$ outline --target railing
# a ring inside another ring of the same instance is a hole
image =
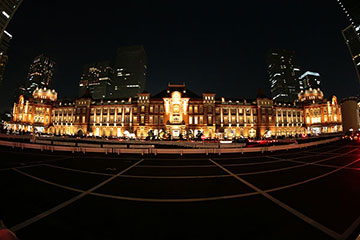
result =
[[[148,154],[176,154],[180,155],[187,154],[213,154],[236,153],[240,153],[242,154],[252,152],[269,152],[282,150],[299,149],[334,142],[340,140],[340,137],[337,137],[329,139],[300,144],[294,144],[275,146],[271,146],[247,148],[219,148],[187,149],[164,149],[154,148],[154,145],[140,145],[142,148],[133,148],[134,145],[129,146],[130,148],[119,147],[122,145],[116,145],[116,146],[104,144],[102,148],[100,144],[91,144],[79,143],[78,146],[67,146],[53,145],[41,144],[37,141],[34,143],[23,143],[0,140],[0,146],[25,149],[35,149],[43,151],[63,151],[75,153],[75,152],[90,153],[104,153],[106,154],[111,153],[120,155],[121,154],[139,154],[143,155]]]

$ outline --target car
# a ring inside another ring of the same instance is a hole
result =
[[[356,131],[350,130],[346,132],[342,138],[346,140],[355,141],[360,141],[360,131]]]
[[[349,130],[350,131],[345,132],[344,136],[341,138],[348,140],[349,138],[349,141],[353,134],[353,131]]]
[[[360,140],[360,131],[355,131],[353,134],[353,140],[357,141]]]

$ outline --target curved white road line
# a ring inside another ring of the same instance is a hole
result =
[[[90,195],[99,196],[101,197],[113,199],[123,200],[127,200],[145,202],[189,202],[204,201],[217,200],[234,198],[241,197],[249,196],[253,195],[257,195],[259,193],[254,192],[246,193],[231,195],[218,196],[214,197],[198,198],[187,198],[175,199],[177,198],[171,199],[165,199],[147,198],[131,197],[112,195],[93,192],[92,192],[88,194]],[[14,169],[15,171],[28,177],[39,181],[44,183],[68,190],[83,193],[87,191],[59,184],[40,178],[24,172],[16,169]]]
[[[321,224],[313,219],[300,212],[281,201],[259,188],[247,181],[241,178],[230,171],[229,170],[218,163],[210,159],[210,161],[224,171],[231,175],[236,179],[242,183],[246,185],[260,194],[274,203],[291,213],[304,221],[309,224],[327,234],[332,237],[336,239],[340,239],[341,235],[334,231]]]
[[[75,169],[64,167],[59,166],[55,165],[47,164],[43,164],[43,166],[45,166],[53,168],[61,169],[63,170],[76,172],[90,174],[94,175],[109,176],[115,176],[116,174],[103,173],[99,172],[88,171],[86,170]]]
[[[141,165],[136,167],[137,168],[193,168],[191,167],[200,168],[213,168],[217,166],[211,165]],[[269,156],[263,155],[265,156],[261,156],[262,158],[267,157],[272,157],[278,160],[270,161],[251,162],[249,163],[238,163],[228,164],[225,163],[220,165],[224,166],[232,167],[241,166],[247,166],[265,164],[269,164],[277,162],[282,162],[286,161],[285,159],[276,157],[274,156]],[[300,156],[292,158],[288,158],[291,159],[299,159],[311,157],[324,155],[334,151],[337,150],[337,149],[333,150],[330,150],[330,151],[313,154],[310,156]],[[221,162],[224,161],[222,160],[224,159],[220,160],[215,160]],[[240,162],[243,159],[239,159]],[[354,151],[358,149],[354,149],[353,151]],[[160,161],[162,160],[157,160]]]
[[[329,172],[316,177],[311,178],[300,182],[266,190],[262,190],[261,189],[262,193],[257,192],[259,191],[254,192],[238,194],[221,196],[201,198],[172,199],[159,199],[147,198],[127,197],[97,193],[93,192],[104,185],[125,172],[131,168],[143,161],[143,159],[132,165],[128,168],[122,171],[99,184],[92,188],[86,191],[66,186],[42,179],[38,177],[30,175],[15,168],[13,170],[26,176],[45,183],[51,185],[73,191],[81,193],[77,196],[57,206],[26,221],[11,228],[14,232],[33,223],[49,215],[58,210],[87,195],[92,195],[107,198],[135,201],[158,202],[185,202],[204,201],[219,200],[244,197],[276,191],[293,187],[320,179],[341,170],[346,168],[351,165],[359,161],[359,159]],[[335,157],[346,155],[358,149],[354,149],[355,150],[346,153]],[[329,160],[329,158],[316,161],[317,162]],[[307,163],[303,165],[310,165]],[[233,174],[239,178],[236,174]]]
[[[67,206],[91,193],[101,187],[108,183],[114,179],[118,176],[124,173],[139,164],[143,161],[143,159],[139,161],[138,161],[127,168],[121,171],[117,174],[103,181],[97,185],[91,188],[86,191],[83,191],[78,195],[46,211],[23,222],[12,227],[10,230],[14,232],[26,227],[31,224],[38,221],[55,212]],[[18,172],[20,171],[15,169],[13,169]]]
[[[119,176],[121,178],[130,178],[149,179],[182,179],[201,178],[210,178],[225,177],[229,177],[229,175],[206,175],[196,176],[191,175],[187,176],[149,176],[143,175],[145,176],[139,175],[128,175],[124,174]],[[97,172],[82,170],[69,168],[57,166],[57,165],[44,164],[40,164],[40,166],[44,166],[61,169],[63,170],[77,172],[89,174],[105,176],[113,176],[116,174],[104,173]]]
[[[203,164],[205,165],[141,165],[136,167],[139,168],[189,168],[193,167],[202,168],[213,168],[217,166],[211,165],[207,165]],[[223,164],[223,166],[246,166],[253,165],[268,164],[276,162],[283,162],[284,160],[280,159],[282,160],[264,161],[259,162],[241,163],[227,164]],[[240,162],[243,159],[239,159]],[[301,158],[306,158],[302,156]],[[262,158],[264,157],[266,156],[262,156]],[[294,157],[293,159],[295,159]]]
[[[48,184],[58,187],[73,191],[96,196],[113,199],[133,201],[148,202],[192,202],[205,201],[224,200],[228,199],[246,197],[261,194],[258,192],[254,192],[238,194],[221,196],[201,198],[167,199],[142,198],[134,197],[119,196],[85,191],[78,189],[51,182],[32,175],[26,173],[16,169],[13,169],[17,172],[26,176]],[[359,161],[360,159],[354,161],[339,168],[329,172],[316,177],[311,178],[304,181],[275,188],[262,191],[265,193],[272,192],[289,188],[297,186],[314,181],[318,179],[322,178],[339,171]],[[19,226],[19,224],[10,229],[19,230]],[[42,218],[52,213],[53,212],[44,215],[42,214],[38,215]],[[32,222],[25,221],[27,222],[26,226],[32,223]],[[23,223],[20,227],[25,227]]]
[[[335,165],[325,164],[315,163],[311,162],[310,165],[318,166],[322,167],[333,168],[339,168],[342,166]],[[301,164],[306,163],[310,163],[308,162],[301,161],[297,160],[294,160],[286,159],[287,162],[299,163]],[[360,168],[348,167],[347,167],[344,169],[351,170],[356,170],[356,171],[360,170]],[[351,155],[350,153],[349,155]],[[358,158],[358,155],[357,156]]]
[[[72,157],[61,157],[63,158],[51,159],[53,160],[37,161],[33,161],[29,163],[35,163],[33,164],[28,164],[21,166],[16,167],[16,166],[5,168],[0,168],[0,172],[1,171],[11,170],[15,168],[17,169],[33,167],[40,166],[44,164],[45,163],[58,161],[68,159]]]
[[[60,184],[55,183],[38,177],[32,175],[25,172],[21,171],[16,168],[13,169],[13,170],[20,174],[24,175],[35,180],[37,180],[44,183],[55,186],[60,188],[64,188],[64,189],[76,192],[81,192],[79,193],[85,192],[85,191],[75,188],[67,186]]]
[[[353,150],[347,153],[342,154],[335,156],[330,157],[316,161],[312,162],[306,162],[303,164],[287,167],[275,169],[260,171],[255,172],[241,173],[235,175],[239,176],[252,175],[268,173],[277,172],[292,169],[303,167],[314,164],[314,163],[318,163],[326,161],[340,157],[347,155],[352,152],[358,150],[356,149]]]
[[[326,144],[320,147],[316,146],[310,147],[312,149],[305,148],[291,149],[294,150],[298,150],[302,152],[310,155],[313,154],[312,150],[318,150],[326,148],[331,147],[331,145],[338,145],[339,141],[335,142],[334,142]],[[243,159],[256,158],[262,157],[264,155],[252,156],[245,156],[244,154],[244,156],[240,158],[238,157],[233,157],[219,158],[215,157],[211,159],[218,161],[225,160]],[[286,153],[282,153],[271,155],[274,156],[285,156],[289,155],[296,154],[296,152],[290,152]],[[344,145],[344,146],[330,150],[330,152],[347,147],[353,147],[350,145]],[[309,149],[307,150],[302,150],[304,149]],[[275,152],[277,151],[272,151]],[[267,153],[269,153],[268,151]],[[317,151],[316,153],[318,153]],[[315,148],[317,149],[314,149]]]
[[[194,175],[184,176],[155,176],[143,175],[145,176],[139,175],[123,175],[119,177],[127,178],[144,179],[206,179],[217,178],[221,178],[232,177],[229,175],[220,174],[218,175],[202,175],[198,176]]]
[[[226,199],[239,198],[245,196],[257,195],[257,192],[247,193],[228,195],[213,197],[207,198],[209,197],[201,198],[190,198],[182,199],[184,198],[176,199],[159,199],[147,198],[131,197],[112,195],[92,192],[88,194],[91,195],[101,196],[107,198],[117,199],[124,200],[143,201],[148,202],[154,201],[163,202],[169,201],[170,202],[182,202],[186,201],[187,202],[200,201],[219,200]],[[348,164],[334,170],[318,176],[295,183],[286,185],[279,187],[264,190],[264,192],[272,192],[290,188],[297,186],[314,181],[321,178],[325,177],[341,170],[346,169],[346,167],[351,165],[359,161],[360,161],[360,158]],[[46,180],[29,174],[19,170],[15,171],[26,176],[48,184],[62,188],[78,192],[86,192],[83,190],[69,187]]]
[[[299,182],[287,185],[280,187],[275,188],[264,191],[266,192],[271,192],[285,189],[293,187],[310,182],[311,182],[318,179],[322,178],[339,171],[347,168],[347,167],[360,161],[360,157],[359,159],[355,160],[350,163],[336,169],[332,171],[326,173],[309,179]]]
[[[211,165],[207,165],[203,164],[205,165],[141,165],[136,167],[139,168],[193,168],[191,167],[200,168],[213,168],[217,166]],[[268,164],[276,162],[282,162],[285,160],[281,159],[280,160],[266,161],[257,162],[243,163],[225,164],[221,164],[224,166],[234,166],[232,167],[239,166],[259,165],[261,164]],[[301,158],[305,158],[303,155]],[[239,159],[240,162],[243,159]],[[262,156],[262,158],[264,157],[266,156]]]
[[[124,200],[132,201],[145,202],[164,202],[171,203],[198,202],[207,201],[224,200],[228,199],[232,198],[236,198],[235,197],[231,197],[229,198],[229,195],[218,196],[212,197],[189,198],[169,198],[165,199],[153,198],[148,198],[130,197],[105,194],[94,192],[90,194],[92,195],[111,199]],[[233,195],[230,196],[236,196],[237,199],[238,198],[256,195],[259,193],[255,192],[248,192],[250,193],[245,193]]]
[[[223,164],[223,166],[242,166],[253,165],[268,164],[276,162],[280,162],[287,161],[279,158],[279,160],[272,161],[252,162],[248,163],[230,164]],[[217,160],[222,161],[238,159],[239,160],[252,158],[267,157],[260,155],[258,156],[252,156],[237,158],[238,157],[228,158],[220,158]],[[149,160],[161,161],[164,160],[181,160],[179,161],[188,160],[209,160],[206,158],[199,159],[146,159]],[[19,154],[37,155],[54,157],[54,155],[43,153],[36,154],[29,152],[19,152]],[[76,159],[82,159],[75,156],[66,156],[66,157],[47,161],[43,161],[44,163],[49,162],[60,160],[69,159],[73,158]],[[113,159],[126,161],[138,160],[141,158],[125,158],[125,159],[113,157],[105,157],[108,159]],[[351,146],[352,145],[347,145],[325,152],[318,153],[315,155],[321,155],[325,154],[330,153],[339,149]],[[172,166],[161,166],[142,165],[137,167],[150,168],[162,167],[164,168]],[[39,166],[38,161],[35,160],[36,164],[16,167],[17,168],[30,167],[35,166]],[[295,153],[283,153],[285,154],[270,155],[273,157],[290,155]],[[104,157],[91,156],[87,156],[87,158],[100,159]],[[0,169],[0,171],[4,171],[13,169],[15,167],[4,168]],[[198,167],[214,167],[214,165],[198,165]],[[173,166],[174,167],[192,167],[197,165],[185,165],[183,166]],[[290,159],[299,159],[308,157],[310,156],[301,156],[294,158]],[[330,146],[327,143],[326,145],[318,148],[318,149],[322,149]],[[312,150],[305,150],[307,151],[301,151],[304,153]],[[333,145],[338,142],[333,143],[329,143]],[[5,152],[11,152],[9,151],[5,150]],[[217,159],[216,157],[212,159]],[[71,171],[71,169],[66,169]],[[111,175],[106,175],[109,176]]]
[[[159,166],[153,165],[139,165],[141,166],[137,166],[137,168],[173,168],[200,167],[198,168],[205,167],[216,167],[213,165],[174,165],[176,166],[166,165]],[[225,163],[221,165],[225,166],[245,166],[250,165],[269,164],[275,162],[282,162],[283,158],[277,158],[280,160],[272,161],[265,161],[257,162],[259,161],[254,162],[244,163],[239,163],[227,164]],[[299,159],[306,158],[314,156],[319,156],[324,155],[343,148],[347,147],[349,145],[346,145],[339,148],[330,150],[325,152],[319,152],[315,154],[308,155],[295,157],[289,159]],[[244,157],[242,158],[220,159],[216,159],[216,161],[219,161],[234,160],[238,159],[240,161],[244,159],[248,159],[251,157]],[[296,154],[294,153],[288,153],[290,154],[274,155],[270,155],[274,157],[278,156],[284,156],[292,154]],[[261,155],[263,156],[258,156],[255,158],[260,158],[267,157],[267,155]],[[154,160],[150,159],[145,159],[147,160],[156,161],[160,161],[160,162],[165,159]],[[181,159],[177,159],[175,160],[182,161],[182,159]],[[202,161],[205,160],[209,160],[207,159],[201,159]],[[173,161],[174,159],[173,160],[167,159],[169,161]],[[301,153],[306,152],[305,150]],[[358,148],[354,149],[355,150]]]
[[[283,171],[300,167],[311,165],[323,165],[317,163],[321,162],[326,161],[343,156],[350,154],[352,151],[356,151],[357,149],[350,151],[350,152],[335,156],[333,156],[313,162],[308,162],[296,161],[292,159],[298,159],[300,158],[280,159],[280,162],[286,162],[301,163],[298,165],[288,167],[273,169],[254,172],[238,173],[235,175],[239,176],[243,176],[260,174],[276,172]],[[131,175],[127,175],[123,174],[118,177],[128,178],[151,179],[188,179],[195,178],[193,179],[220,178],[228,177],[230,176],[225,174],[213,175],[209,175],[191,176],[193,175],[185,176],[163,176]],[[69,168],[53,165],[47,164],[43,164],[43,165],[64,170],[89,174],[107,176],[113,176],[116,174],[111,174],[89,171]],[[268,161],[266,162],[273,163],[278,161]],[[268,156],[266,157],[270,158],[279,159],[277,158]],[[336,168],[336,166],[330,166],[329,167]],[[230,166],[225,164],[221,166]],[[317,155],[319,156],[323,154]],[[324,163],[324,166],[328,167],[326,166]],[[353,169],[356,170],[358,169]]]

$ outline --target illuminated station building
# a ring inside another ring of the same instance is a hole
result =
[[[13,119],[10,125],[14,130],[32,131],[36,130],[46,133],[60,135],[82,135],[102,137],[134,137],[142,139],[146,138],[151,129],[155,136],[161,137],[165,132],[175,139],[182,137],[187,138],[196,137],[200,130],[207,138],[231,139],[245,137],[294,136],[300,134],[319,132],[326,133],[341,131],[341,112],[335,96],[331,101],[324,100],[321,90],[307,90],[299,94],[300,104],[283,104],[277,103],[261,94],[254,100],[218,98],[215,93],[206,92],[200,96],[187,89],[185,85],[168,85],[167,89],[153,96],[146,92],[138,94],[133,98],[110,100],[93,100],[88,90],[82,97],[72,101],[56,101],[57,95],[54,91],[37,89],[34,93],[32,99],[26,100],[21,96],[19,102],[14,104]]]
[[[27,98],[22,95],[19,98],[18,103],[14,103],[13,112],[12,127],[14,130],[18,130],[28,132],[49,132],[49,127],[52,122],[51,114],[54,104],[57,100],[57,94],[55,90],[45,89],[36,89],[33,93],[32,98]]]
[[[299,94],[299,102],[303,105],[304,109],[305,125],[307,128],[307,132],[316,133],[332,133],[342,131],[342,119],[341,108],[340,104],[338,104],[336,96],[333,96],[331,101],[324,99],[323,92],[319,89],[314,89],[310,88],[309,90],[301,91]]]

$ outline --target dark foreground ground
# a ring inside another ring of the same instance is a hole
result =
[[[358,146],[343,141],[301,150],[263,154],[198,156],[179,156],[91,155],[42,152],[5,148],[0,148],[0,217],[22,240],[33,239],[180,239],[355,239],[360,232],[360,150]]]

